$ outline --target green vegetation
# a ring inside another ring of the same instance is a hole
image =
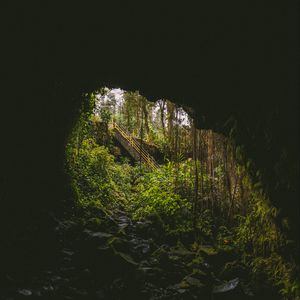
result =
[[[227,138],[210,130],[200,130],[196,128],[192,119],[182,108],[167,100],[160,100],[156,103],[149,102],[137,92],[125,92],[117,99],[112,90],[104,89],[87,96],[86,107],[82,108],[80,117],[70,137],[67,147],[67,167],[76,201],[77,215],[84,221],[97,217],[100,210],[106,215],[112,215],[117,211],[126,211],[134,221],[145,220],[153,220],[160,225],[162,238],[170,238],[190,244],[193,249],[205,252],[203,246],[210,245],[214,251],[223,251],[237,255],[239,263],[245,266],[251,274],[250,279],[254,284],[274,286],[284,299],[299,299],[299,282],[296,277],[297,270],[293,261],[286,253],[293,250],[291,242],[286,240],[284,229],[288,224],[279,225],[278,210],[271,206],[259,183],[259,172],[256,177],[249,176],[250,164],[242,155],[242,149]],[[124,157],[114,138],[114,130],[109,126],[113,120],[122,126],[161,163],[160,168],[151,170],[139,162],[130,163],[130,157]]]

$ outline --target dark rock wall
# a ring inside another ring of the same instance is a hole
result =
[[[155,6],[152,1],[137,2],[111,1],[106,5],[102,0],[98,5],[57,2],[35,2],[20,1],[3,3],[1,23],[2,38],[1,49],[3,83],[1,105],[1,160],[0,181],[1,213],[2,231],[6,233],[18,232],[35,221],[41,210],[45,211],[59,207],[69,197],[67,181],[62,171],[66,138],[76,119],[82,100],[81,94],[105,85],[131,90],[138,90],[147,97],[154,100],[163,97],[194,108],[199,127],[209,127],[228,134],[232,124],[237,123],[236,141],[245,146],[246,155],[255,161],[257,168],[264,170],[264,182],[273,202],[283,209],[283,215],[288,215],[293,221],[293,228],[297,228],[296,220],[299,213],[298,198],[298,109],[296,85],[297,72],[296,55],[295,8],[292,3],[277,1],[264,1],[204,2],[194,1],[190,3],[162,1]]]

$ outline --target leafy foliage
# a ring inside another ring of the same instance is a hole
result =
[[[134,198],[133,213],[133,217],[137,219],[142,217],[146,217],[154,213],[159,215],[164,222],[166,231],[169,232],[173,231],[180,232],[191,230],[191,225],[189,220],[191,220],[191,203],[176,191],[176,186],[174,180],[174,163],[170,163],[151,173],[145,173],[139,180],[135,188],[137,193],[136,198]]]
[[[160,100],[156,108],[137,92],[124,92],[124,102],[116,106],[117,100],[106,90],[101,90],[102,96],[97,98],[97,94],[92,94],[87,97],[86,106],[82,108],[78,122],[75,126],[66,149],[67,166],[78,209],[89,218],[90,227],[99,223],[98,212],[111,213],[120,208],[132,215],[133,220],[147,219],[154,215],[161,221],[165,234],[171,234],[179,239],[184,234],[193,234],[195,245],[210,244],[217,249],[238,251],[244,262],[252,272],[254,281],[258,282],[262,279],[278,289],[284,299],[299,299],[299,281],[295,275],[298,271],[293,260],[283,255],[287,245],[287,238],[279,227],[279,211],[270,204],[262,189],[259,170],[252,178],[248,172],[253,163],[244,159],[242,147],[237,146],[230,140],[209,130],[199,130],[195,128],[191,119],[185,124],[181,118],[180,109],[167,100]],[[116,161],[114,154],[120,153],[113,143],[113,134],[108,125],[113,118],[126,127],[130,133],[146,142],[157,144],[165,156],[165,163],[156,170],[150,171],[142,165],[133,165],[124,157]],[[105,106],[98,105],[97,100]]]
[[[86,112],[83,108],[78,122],[70,137],[66,150],[67,162],[67,169],[70,176],[72,188],[77,202],[77,207],[87,213],[91,210],[103,209],[123,205],[128,200],[130,185],[130,175],[131,169],[128,163],[119,164],[115,162],[114,156],[110,154],[108,148],[97,143],[98,140],[97,131],[95,131],[95,116],[90,113],[92,107],[94,107],[95,99],[92,94],[91,99],[91,104]],[[103,112],[102,118],[99,125],[106,125],[110,116],[107,112]]]

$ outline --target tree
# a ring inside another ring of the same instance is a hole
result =
[[[158,100],[159,109],[160,115],[161,125],[163,133],[163,136],[166,137],[165,119],[166,102],[167,101],[163,99],[159,99],[161,100]]]

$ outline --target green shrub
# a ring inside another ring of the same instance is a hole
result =
[[[169,164],[156,171],[149,173],[145,173],[143,177],[141,177],[136,187],[137,195],[133,208],[134,208],[133,217],[137,219],[148,216],[154,213],[158,214],[161,217],[165,224],[165,228],[167,232],[175,231],[182,232],[190,230],[190,224],[191,216],[189,216],[191,208],[191,203],[186,199],[177,193],[175,191],[176,187],[174,183],[173,170]]]
[[[107,148],[103,146],[99,146],[91,137],[82,141],[79,151],[73,157],[75,149],[69,144],[69,171],[71,176],[73,191],[74,191],[79,205],[84,208],[96,209],[104,206],[107,208],[124,204],[129,196],[130,184],[130,166],[127,164],[122,164],[122,166],[116,163],[113,156],[109,152]]]

